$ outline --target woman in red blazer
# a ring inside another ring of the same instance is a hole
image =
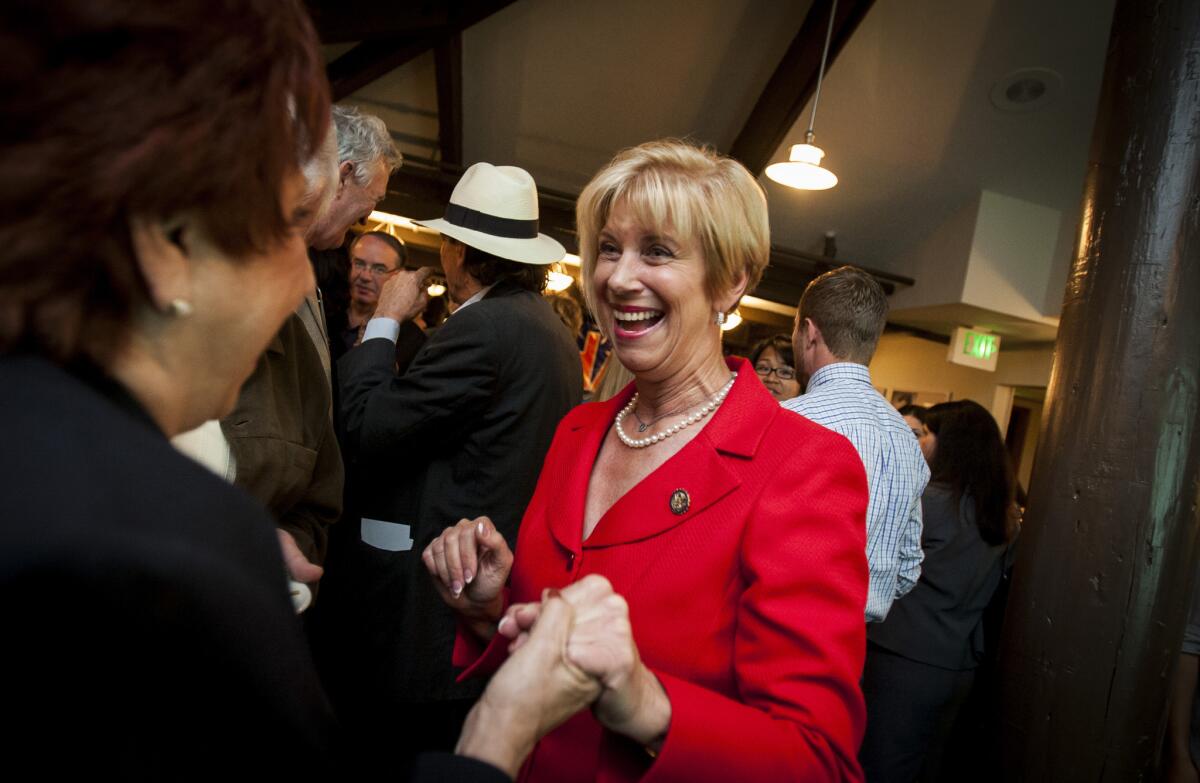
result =
[[[522,780],[861,780],[856,756],[865,723],[859,683],[864,654],[866,480],[858,455],[846,439],[779,407],[746,361],[722,359],[720,323],[761,275],[769,253],[765,198],[741,164],[680,142],[650,142],[620,154],[584,189],[577,206],[585,294],[622,363],[634,373],[635,383],[614,399],[573,409],[559,426],[519,532],[516,560],[488,520],[464,520],[434,541],[422,555],[444,597],[464,618],[455,657],[468,675],[493,669],[507,654],[511,639],[534,621],[545,588],[561,588],[578,613],[567,654],[605,687],[590,713],[578,714],[539,742],[522,770]]]

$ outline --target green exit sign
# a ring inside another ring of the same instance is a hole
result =
[[[975,358],[987,360],[999,351],[999,338],[993,335],[967,330],[964,336],[962,351],[966,354]]]
[[[989,371],[995,370],[1001,343],[1000,336],[964,327],[957,327],[952,336],[948,358],[950,362]]]

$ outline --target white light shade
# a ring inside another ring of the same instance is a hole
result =
[[[549,292],[554,293],[558,293],[567,290],[573,283],[573,279],[570,275],[557,271],[549,271],[546,287]]]
[[[826,153],[818,147],[807,143],[792,145],[789,162],[774,163],[767,167],[765,173],[771,179],[779,183],[796,189],[813,190],[822,190],[831,188],[837,184],[838,178],[829,170],[821,167],[820,163]]]
[[[437,283],[433,283],[428,286],[427,293],[430,297],[437,297],[442,295],[446,292],[446,288],[443,284]]]
[[[739,311],[735,311],[726,315],[725,321],[721,326],[721,331],[729,331],[741,324],[743,319]]]

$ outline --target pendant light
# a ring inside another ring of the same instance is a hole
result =
[[[802,190],[823,190],[831,188],[837,184],[838,180],[837,176],[827,169],[821,166],[821,161],[825,154],[822,149],[812,144],[814,137],[814,125],[831,39],[837,0],[833,0],[824,48],[822,55],[809,123],[805,138],[805,143],[792,145],[788,162],[775,163],[766,168],[765,173],[771,179],[783,185]]]

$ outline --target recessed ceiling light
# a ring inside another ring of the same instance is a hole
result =
[[[1063,89],[1063,78],[1056,72],[1050,69],[1037,67],[1017,69],[993,84],[990,93],[990,101],[997,109],[1009,113],[1027,113],[1039,110],[1054,102],[1061,94]]]

